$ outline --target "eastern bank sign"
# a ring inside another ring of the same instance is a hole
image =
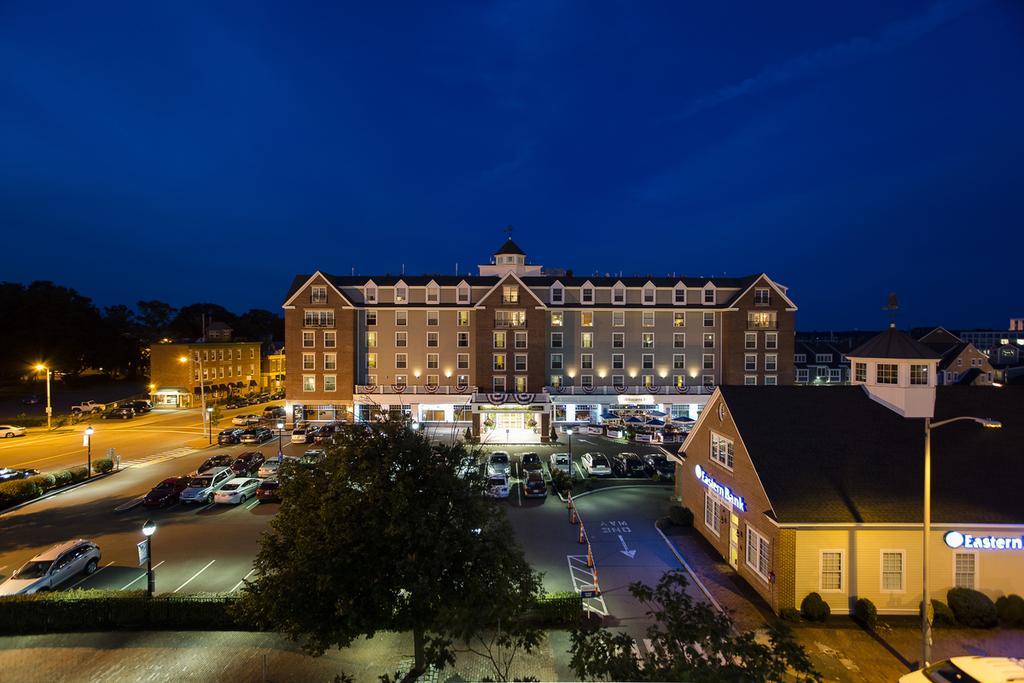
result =
[[[953,530],[944,534],[943,539],[947,546],[951,548],[1006,550],[1024,550],[1024,536],[977,536]]]
[[[711,490],[740,511],[745,513],[746,509],[746,505],[743,498],[733,493],[728,487],[721,484],[711,477],[699,464],[695,466],[695,476]]]

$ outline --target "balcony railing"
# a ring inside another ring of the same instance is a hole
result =
[[[519,319],[495,319],[495,327],[500,329],[517,328],[527,328],[527,323],[525,319],[517,320]]]
[[[545,387],[545,391],[553,396],[562,395],[710,395],[715,389],[715,385],[688,385],[684,387],[678,387],[674,385],[659,385],[650,387],[640,386],[628,386],[624,387],[604,386],[587,387],[577,386]]]
[[[463,396],[468,400],[477,391],[477,387],[473,386],[443,385],[408,385],[383,384],[379,385],[354,385],[354,394],[402,395],[454,395]]]

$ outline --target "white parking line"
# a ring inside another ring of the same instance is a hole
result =
[[[147,574],[144,572],[143,574],[137,577],[127,584],[118,590],[125,590],[135,583],[141,579],[146,578]],[[154,570],[164,563],[166,561],[162,561],[153,566]]]
[[[596,588],[594,571],[587,566],[587,556],[567,555],[567,559],[574,592],[578,593],[582,590],[592,590]],[[583,600],[584,608],[604,616],[609,616],[603,594],[596,598],[587,598]],[[582,578],[576,574],[583,574]]]
[[[253,568],[244,576],[242,580],[237,583],[228,593],[232,593],[242,586],[245,581],[251,574],[255,572],[255,568]]]
[[[248,504],[245,508],[246,510],[250,510],[260,503],[260,501],[258,498],[254,498],[252,502]]]
[[[214,564],[215,560],[211,560],[210,562],[192,576],[176,589],[171,593],[176,593],[183,589],[187,585],[196,578],[203,572],[207,569]]]
[[[114,562],[112,561],[106,565],[98,569],[91,574],[85,576],[67,588],[67,590],[73,589],[82,583],[86,580],[98,574],[106,568],[114,564]]]

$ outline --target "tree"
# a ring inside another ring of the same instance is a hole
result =
[[[237,317],[234,326],[234,332],[236,337],[253,340],[284,340],[284,318],[268,310],[258,309],[252,309]]]
[[[140,300],[135,304],[138,311],[138,318],[141,325],[143,338],[149,341],[154,341],[164,336],[174,317],[176,309],[167,303],[156,300]]]
[[[285,466],[281,479],[282,506],[262,540],[255,564],[256,580],[246,584],[239,606],[245,616],[263,628],[277,630],[300,642],[305,650],[316,655],[381,631],[412,631],[415,661],[405,680],[413,680],[428,668],[452,663],[457,639],[470,645],[500,622],[517,649],[531,651],[540,637],[519,618],[540,594],[540,577],[527,564],[501,508],[483,496],[484,481],[478,472],[461,478],[458,473],[470,455],[462,445],[436,445],[401,421],[386,421],[367,430],[362,424],[344,427],[320,464],[310,468]]]
[[[214,321],[222,322],[232,327],[235,325],[236,316],[225,308],[217,304],[207,303],[196,303],[184,307],[179,310],[169,325],[169,330],[175,337],[190,339],[196,339],[202,337],[204,333],[204,316],[206,326]]]
[[[768,628],[768,644],[758,643],[753,632],[735,633],[731,618],[706,603],[696,601],[686,593],[687,579],[681,571],[667,572],[653,589],[639,581],[630,585],[629,592],[648,608],[648,614],[655,622],[645,630],[651,648],[636,648],[636,641],[626,633],[614,633],[605,629],[572,631],[570,667],[581,680],[655,681],[774,681],[778,680],[821,681],[820,676],[813,668],[805,651],[793,638],[787,627],[781,623]]]

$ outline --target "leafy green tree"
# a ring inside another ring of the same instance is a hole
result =
[[[821,681],[804,650],[795,640],[787,627],[781,623],[768,629],[768,643],[757,642],[754,632],[737,633],[729,616],[719,612],[707,603],[695,601],[686,591],[687,580],[682,572],[667,572],[653,589],[639,582],[630,585],[629,592],[647,608],[653,622],[645,632],[651,648],[639,647],[630,635],[605,629],[572,631],[570,667],[581,680],[648,681],[777,681],[782,680]]]
[[[204,316],[207,327],[213,321],[225,323],[233,328],[235,324],[236,316],[225,308],[217,304],[207,303],[196,303],[184,307],[179,310],[169,325],[169,330],[176,338],[191,339],[196,339],[203,336],[204,328]]]
[[[165,335],[177,310],[169,304],[156,300],[140,300],[136,304],[141,331],[141,336],[147,341],[151,342],[161,338]]]
[[[476,636],[484,637],[499,624],[516,650],[532,651],[540,637],[519,618],[540,594],[540,578],[526,562],[502,510],[483,495],[484,482],[479,473],[458,476],[469,455],[462,445],[433,445],[422,433],[399,421],[387,421],[366,431],[361,425],[345,427],[320,464],[312,468],[286,467],[281,478],[282,506],[262,540],[255,564],[257,579],[247,584],[240,602],[242,613],[260,626],[285,633],[315,655],[382,631],[412,631],[415,663],[403,679],[412,681],[429,667],[453,663],[456,641],[474,645]]]
[[[255,341],[264,340],[270,341],[275,340],[284,340],[284,322],[283,317],[270,311],[261,309],[252,309],[237,317],[234,326],[234,332],[236,337]]]

